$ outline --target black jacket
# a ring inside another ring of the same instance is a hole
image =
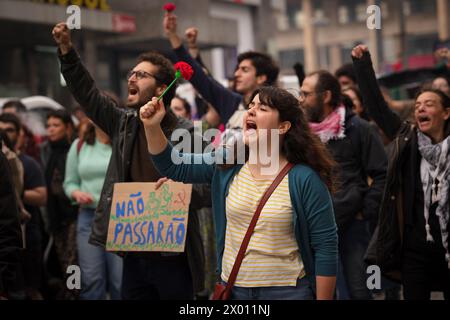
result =
[[[47,210],[49,218],[49,228],[52,233],[60,231],[72,223],[77,219],[79,209],[77,205],[73,205],[71,200],[67,196],[64,191],[63,186],[65,174],[65,167],[68,152],[70,148],[70,144],[66,138],[55,142],[46,141],[41,147],[41,158],[43,162],[46,184],[48,192],[47,206]]]
[[[20,253],[22,245],[22,240],[19,219],[18,208],[8,160],[1,150],[1,140],[0,143],[0,175],[1,179],[0,188],[0,296],[7,296],[8,287],[18,278],[16,274],[20,258]]]
[[[361,59],[352,59],[364,103],[373,119],[392,142],[388,149],[388,157],[389,163],[385,187],[381,204],[378,225],[366,254],[366,262],[378,265],[384,275],[391,279],[401,281],[401,261],[403,246],[404,233],[406,225],[413,226],[414,222],[413,215],[416,193],[417,174],[420,170],[420,155],[418,151],[417,132],[415,126],[407,122],[402,122],[398,116],[389,108],[379,88],[369,53],[365,53]]]
[[[387,163],[387,158],[379,135],[369,123],[355,115],[350,109],[346,109],[345,130],[345,138],[337,140],[331,140],[327,143],[327,147],[338,164],[338,190],[333,197],[333,201],[337,224],[340,232],[344,231],[349,224],[358,212],[361,212],[364,218],[370,220],[376,220],[378,214],[379,206],[385,182]],[[369,186],[367,177],[373,178],[373,183]]]
[[[110,137],[112,146],[112,153],[101,195],[92,226],[92,231],[89,242],[92,244],[104,247],[106,243],[114,183],[131,182],[130,169],[133,146],[137,137],[140,118],[135,110],[118,108],[115,102],[107,96],[102,94],[96,87],[92,78],[83,65],[76,51],[73,49],[65,55],[59,55],[61,63],[61,70],[70,91],[89,117]],[[193,280],[195,293],[204,289],[204,256],[198,218],[190,208],[188,222],[186,244],[186,251]],[[177,128],[186,128],[192,133],[193,127],[190,121],[179,119]],[[163,126],[166,136],[169,134]]]

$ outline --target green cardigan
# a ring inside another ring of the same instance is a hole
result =
[[[315,292],[315,276],[335,276],[337,272],[338,258],[338,244],[337,227],[335,221],[332,200],[327,188],[316,172],[307,166],[296,164],[289,173],[289,188],[294,214],[294,231],[307,276]],[[228,169],[223,169],[216,166],[214,153],[197,154],[181,153],[168,142],[166,149],[158,155],[150,155],[154,165],[161,174],[175,181],[186,183],[211,183],[212,203],[215,221],[216,237],[216,244],[219,274],[221,274],[222,259],[225,245],[226,215],[226,199],[231,181],[240,170],[243,165],[236,165]]]

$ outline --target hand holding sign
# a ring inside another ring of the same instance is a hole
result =
[[[154,183],[117,183],[114,187],[107,241],[107,250],[116,252],[125,251],[139,251],[180,252],[184,251],[188,221],[188,210],[191,197],[192,186],[168,181],[156,191]]]
[[[157,181],[155,186],[155,190],[157,190],[162,186],[168,181],[174,182],[166,177],[162,177],[164,178],[161,178]]]

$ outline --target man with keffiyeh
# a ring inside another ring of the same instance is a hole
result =
[[[386,177],[387,159],[382,143],[377,132],[368,122],[358,117],[341,103],[341,89],[338,81],[333,75],[326,71],[318,71],[308,75],[301,84],[300,102],[307,115],[311,128],[320,138],[332,154],[338,165],[338,190],[333,197],[334,208],[339,235],[339,253],[341,265],[337,281],[339,299],[371,299],[371,295],[366,283],[367,278],[366,267],[363,260],[372,232],[371,227],[376,220]]]

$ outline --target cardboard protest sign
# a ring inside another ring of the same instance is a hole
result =
[[[167,181],[159,190],[155,191],[155,183],[115,183],[114,188],[106,247],[107,251],[148,251],[171,252],[180,252],[184,251],[188,218],[188,209],[191,198],[192,185]]]

